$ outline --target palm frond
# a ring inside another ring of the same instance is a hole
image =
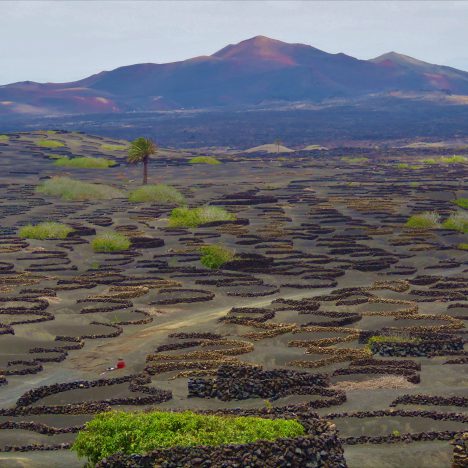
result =
[[[157,147],[153,141],[144,137],[140,137],[131,142],[128,153],[127,161],[132,164],[142,162],[143,160],[156,153]]]

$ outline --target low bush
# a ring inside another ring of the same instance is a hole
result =
[[[185,198],[178,190],[170,186],[162,184],[157,184],[153,185],[148,185],[142,186],[133,191],[129,195],[129,202],[150,202],[165,203],[181,205],[185,203]]]
[[[217,245],[208,245],[200,247],[201,256],[200,260],[202,264],[208,268],[212,269],[216,269],[228,262],[234,259],[235,253],[233,250],[223,246]]]
[[[18,235],[22,238],[33,239],[64,239],[74,230],[69,225],[63,224],[55,222],[43,222],[36,225],[27,225],[21,228]]]
[[[203,207],[193,208],[192,209],[184,207],[173,209],[169,218],[169,225],[172,227],[194,227],[211,222],[222,221],[231,221],[236,219],[236,216],[222,208],[214,206],[201,206]]]
[[[450,216],[442,225],[443,228],[451,230],[455,230],[464,233],[468,233],[468,214],[465,212],[458,212],[460,213],[455,213]]]
[[[394,336],[376,335],[377,336],[373,336],[367,341],[366,348],[370,350],[371,350],[373,344],[376,343],[416,343],[420,340],[414,338],[402,337],[398,336]]]
[[[455,200],[454,199],[454,203],[460,207],[466,209],[468,209],[468,198],[460,198]]]
[[[91,241],[91,245],[94,251],[99,252],[112,252],[128,250],[131,244],[130,240],[124,235],[117,232],[112,231],[108,231],[98,235]]]
[[[353,164],[366,163],[370,160],[369,159],[365,157],[342,157],[341,160],[345,162]]]
[[[117,163],[111,160],[103,158],[85,157],[80,157],[72,158],[62,157],[57,159],[54,164],[61,167],[80,168],[99,169],[103,169],[115,166]]]
[[[457,248],[461,250],[468,250],[468,243],[462,243],[458,244]]]
[[[101,147],[102,150],[107,151],[124,151],[128,149],[128,146],[124,145],[118,145],[106,144],[102,144]]]
[[[397,168],[400,169],[405,169],[416,170],[421,168],[421,166],[413,165],[411,165],[407,163],[399,163],[398,165],[397,163]]]
[[[9,136],[4,134],[0,134],[0,141],[7,141],[9,140]]]
[[[111,411],[99,414],[86,424],[85,429],[79,432],[72,448],[80,457],[86,457],[93,464],[106,457],[118,452],[126,454],[143,454],[159,448],[165,448],[181,446],[196,446],[200,445],[217,446],[227,444],[244,444],[254,442],[258,440],[274,440],[280,438],[301,436],[305,434],[305,428],[296,420],[266,419],[255,417],[240,417],[201,415],[188,411],[180,413],[164,412],[148,412],[144,413]]]
[[[221,162],[215,158],[210,156],[198,156],[190,159],[189,162],[191,164],[203,164],[216,165],[221,164]]]
[[[468,163],[468,158],[464,156],[460,155],[454,155],[450,157],[441,157],[440,160],[442,163],[451,164],[464,164]]]
[[[468,159],[466,156],[458,155],[454,155],[450,157],[446,157],[442,156],[442,157],[438,159],[430,158],[420,161],[426,164],[464,164],[468,163]]]
[[[37,143],[38,146],[46,148],[55,148],[64,147],[65,145],[64,143],[56,140],[39,140]]]
[[[436,159],[432,158],[428,158],[421,161],[421,162],[425,164],[436,164],[439,162]]]
[[[414,229],[434,229],[439,227],[440,217],[438,213],[434,212],[426,212],[420,214],[414,215],[409,218],[405,225],[406,227]]]
[[[45,195],[60,197],[64,200],[95,200],[117,198],[123,196],[120,190],[113,187],[102,184],[88,183],[66,177],[54,177],[47,180],[37,187],[37,191]]]

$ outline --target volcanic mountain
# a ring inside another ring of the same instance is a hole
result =
[[[262,36],[258,36],[233,45],[229,45],[210,56],[202,56],[179,62],[160,64],[147,63],[121,67],[111,71],[105,71],[76,82],[64,83],[49,83],[21,82],[0,86],[0,114],[16,114],[31,115],[96,113],[182,109],[241,108],[263,105],[305,102],[317,103],[332,99],[355,99],[374,94],[416,93],[420,94],[438,92],[452,94],[468,95],[468,73],[453,68],[429,64],[397,53],[391,52],[371,60],[360,60],[342,53],[331,54],[304,44],[290,44]]]

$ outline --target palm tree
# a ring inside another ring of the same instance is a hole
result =
[[[157,146],[151,139],[140,137],[131,142],[128,153],[127,161],[131,164],[137,164],[143,161],[143,185],[147,184],[148,178],[148,164],[150,156],[156,154],[157,150]]]

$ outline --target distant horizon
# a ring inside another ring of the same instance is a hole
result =
[[[196,58],[201,57],[211,56],[228,46],[234,45],[254,39],[258,37],[264,37],[271,40],[291,44],[299,44],[309,46],[334,55],[342,53],[348,56],[354,57],[353,56],[343,51],[334,53],[318,48],[311,44],[283,41],[277,38],[261,35],[256,35],[245,39],[244,39],[236,43],[225,44],[224,46],[210,54],[204,54],[170,62],[142,62],[121,64],[114,68],[97,70],[95,72],[71,81],[70,82],[80,81],[80,80],[85,79],[91,76],[121,68],[136,65],[141,65],[150,64],[161,65],[182,62]],[[393,53],[404,56],[410,57],[410,58],[425,62],[418,57],[411,56],[392,50],[391,51],[387,51],[368,59],[358,59],[360,60],[369,61],[388,54]],[[68,83],[54,80],[43,82],[37,82],[33,80],[20,80],[22,81],[7,83],[0,83],[0,86],[22,82],[33,82],[41,84],[53,84]],[[458,70],[468,73],[468,69],[458,68]],[[446,65],[441,66],[445,66],[456,69],[458,67],[453,67]],[[432,65],[441,65],[436,63]]]
[[[262,35],[289,43],[307,44],[332,54],[343,53],[362,60],[368,60],[392,51],[434,64],[452,67],[464,71],[468,71],[468,27],[468,2],[446,1],[387,1],[371,2],[365,1],[315,2],[299,1],[160,1],[156,2],[102,1],[17,1],[1,1],[0,35],[3,48],[0,58],[0,85],[25,81],[62,83],[76,81],[99,72],[140,63],[172,63],[203,55],[210,55],[229,44],[234,44],[255,36]]]

